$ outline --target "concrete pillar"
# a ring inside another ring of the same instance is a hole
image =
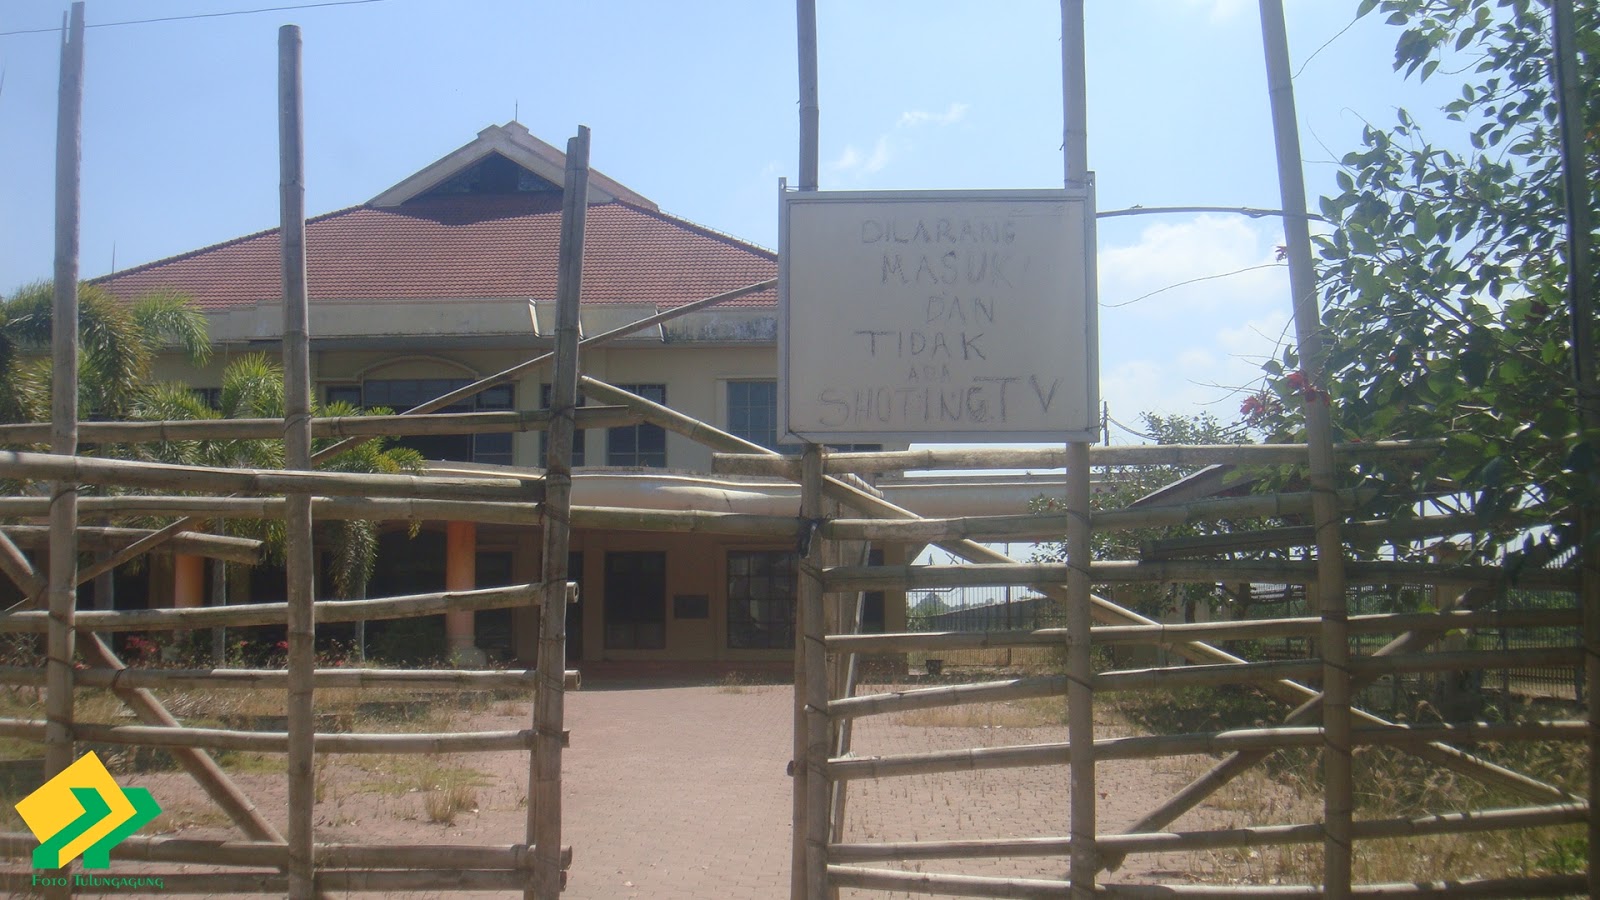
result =
[[[445,586],[447,591],[471,590],[475,588],[476,530],[475,523],[451,521],[446,524],[446,559]],[[446,612],[447,648],[453,665],[472,667],[486,665],[486,654],[475,646],[475,613],[469,610]]]
[[[177,608],[186,608],[199,607],[204,604],[205,582],[204,558],[198,555],[182,554],[175,554],[173,558],[173,606]]]

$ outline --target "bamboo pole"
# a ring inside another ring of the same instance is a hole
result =
[[[1307,387],[1304,405],[1316,539],[1317,591],[1324,623],[1319,641],[1323,660],[1323,717],[1328,739],[1323,754],[1326,838],[1324,842],[1324,883],[1329,897],[1338,900],[1351,894],[1351,828],[1354,789],[1349,739],[1351,720],[1345,560],[1339,518],[1333,494],[1337,489],[1322,328],[1306,213],[1304,178],[1282,0],[1259,0],[1260,15],[1277,155],[1277,164],[1298,351]]]
[[[503,891],[520,889],[529,875],[522,871],[438,868],[411,870],[369,870],[327,869],[317,871],[314,876],[315,889],[322,892],[392,894],[401,892],[438,891]],[[287,895],[290,883],[286,876],[271,872],[240,871],[211,873],[159,872],[126,877],[146,879],[146,884],[153,888],[158,884],[160,895],[192,895],[213,896],[235,894]],[[82,878],[105,877],[85,874]]]
[[[1021,677],[973,684],[949,685],[895,691],[835,699],[826,703],[825,708],[829,717],[852,718],[971,703],[994,702],[1065,695],[1070,681],[1070,675],[1042,675]]]
[[[826,845],[831,831],[828,820],[830,805],[828,758],[832,740],[827,658],[823,640],[825,633],[824,589],[819,569],[824,557],[824,542],[811,531],[810,523],[823,520],[822,447],[807,443],[802,455],[802,549],[797,590],[799,645],[796,652],[803,657],[803,683],[797,683],[797,691],[803,692],[806,744],[802,760],[806,772],[804,832],[796,822],[795,833],[802,834],[805,844],[805,897],[809,900],[823,900],[828,892]]]
[[[327,623],[433,615],[451,611],[498,609],[525,604],[540,596],[537,583],[469,591],[443,592],[382,599],[318,601],[313,606],[319,618]],[[278,624],[286,621],[288,607],[286,603],[256,603],[223,607],[129,610],[107,612],[87,611],[79,616],[81,627],[98,631],[165,630]],[[0,613],[0,633],[44,633],[49,620],[36,612]]]
[[[1582,822],[1586,817],[1585,806],[1568,804],[1514,809],[1485,810],[1354,822],[1353,829],[1356,838],[1365,840],[1550,827]],[[830,858],[845,864],[870,862],[951,859],[1064,856],[1070,851],[1069,837],[1050,837],[839,844],[830,845]],[[1254,826],[1173,833],[1153,833],[1101,836],[1098,841],[1106,850],[1122,854],[1167,853],[1320,842],[1324,837],[1321,824],[1301,824]]]
[[[83,93],[85,12],[83,2],[74,2],[62,37],[57,135],[54,288],[52,330],[52,398],[51,453],[70,457],[76,453],[78,406],[78,301],[81,132]],[[73,762],[73,673],[77,568],[77,484],[69,479],[56,480],[50,487],[50,546],[47,593],[48,627],[46,665],[49,683],[46,698],[48,729],[45,751],[45,777],[52,778]]]
[[[826,876],[835,886],[881,891],[903,891],[909,894],[948,895],[970,897],[1024,898],[1067,898],[1073,896],[1070,884],[1066,881],[925,873],[834,865],[829,865]]]
[[[830,454],[825,474],[883,474],[913,470],[1020,469],[1066,469],[1065,448],[983,448],[946,448]],[[1162,444],[1158,445],[1097,446],[1091,448],[1091,467],[1100,468],[1119,466],[1171,465],[1194,466],[1229,463],[1247,465],[1304,465],[1307,451],[1306,444],[1247,444],[1201,445]],[[794,458],[761,454],[721,452],[713,454],[713,471],[723,474],[761,475],[798,478]],[[1358,458],[1370,456],[1419,457],[1436,453],[1442,442],[1435,440],[1338,443],[1334,451],[1342,458]]]
[[[1071,741],[885,755],[868,758],[836,758],[828,762],[829,776],[839,779],[886,778],[1024,767],[1057,766],[1070,763]],[[1235,751],[1267,751],[1318,746],[1325,738],[1325,730],[1319,727],[1276,727],[1223,730],[1217,732],[1097,739],[1088,748],[1097,761],[1141,759]],[[1359,745],[1412,747],[1440,740],[1470,743],[1519,740],[1586,741],[1586,723],[1574,720],[1510,724],[1468,723],[1352,729],[1352,742]]]
[[[630,531],[755,536],[773,538],[793,536],[794,517],[690,510],[657,510],[595,506],[571,506],[570,515],[572,527]],[[470,521],[486,523],[540,526],[544,520],[543,505],[481,501],[427,500],[399,498],[317,497],[312,502],[316,518],[397,521]],[[174,515],[218,518],[282,519],[286,501],[270,497],[200,497],[144,495],[81,498],[79,510],[134,515]],[[46,514],[48,501],[42,498],[0,498],[0,517]],[[177,552],[196,552],[204,543],[185,543],[190,549]],[[245,539],[227,538],[230,542]]]
[[[439,733],[412,733],[312,734],[315,752],[329,754],[429,754],[495,752],[531,749],[535,738],[533,730]],[[146,747],[191,748],[289,754],[296,744],[288,732],[265,732],[207,728],[116,725],[76,722],[73,733],[79,740]],[[37,741],[44,741],[47,726],[44,721],[0,718],[0,737]]]
[[[826,590],[877,590],[1067,583],[1074,569],[1066,563],[994,564],[860,567],[838,567],[823,573]],[[1318,584],[1319,576],[1315,561],[1170,560],[1166,561],[1098,561],[1089,565],[1089,579],[1095,583],[1175,582],[1180,583],[1246,582],[1263,583]],[[1410,584],[1509,587],[1512,578],[1500,567],[1376,561],[1348,563],[1349,584]],[[1577,572],[1568,568],[1518,572],[1515,586],[1535,590],[1570,591],[1578,586]]]
[[[288,24],[279,30],[280,241],[283,292],[284,452],[287,469],[311,469],[311,392],[309,320],[305,241],[303,112],[300,29]],[[315,636],[313,524],[310,493],[296,492],[286,495],[286,543],[288,670],[286,697],[288,754],[285,763],[288,781],[288,856],[289,896],[295,900],[309,900],[315,893],[314,866],[314,689],[312,681]]]
[[[561,744],[559,738],[564,722],[564,690],[561,675],[565,668],[568,559],[570,540],[570,497],[573,436],[572,413],[578,403],[579,335],[579,310],[588,189],[590,132],[584,125],[567,144],[558,280],[556,360],[550,401],[552,416],[546,464],[548,472],[542,562],[544,603],[541,611],[537,663],[540,676],[536,693],[533,725],[538,736],[530,762],[527,841],[537,848],[532,889],[524,892],[526,900],[556,900],[562,888],[556,857],[562,835]]]
[[[404,688],[412,690],[531,690],[536,684],[537,670],[482,671],[409,669],[333,669],[314,669],[313,682],[315,688]],[[236,669],[139,669],[104,667],[78,670],[77,685],[90,688],[223,690],[238,689],[286,688],[287,672],[282,670]],[[43,686],[45,674],[34,667],[0,666],[0,684],[16,686]],[[567,670],[563,680],[568,690],[576,690],[582,685],[579,670]]]
[[[333,496],[381,497],[409,497],[423,499],[479,499],[518,502],[538,502],[542,479],[505,476],[463,477],[332,472],[229,469],[82,457],[66,459],[45,454],[0,451],[0,476],[36,479],[64,479],[79,483],[231,493],[281,494],[301,491]]]
[[[367,415],[312,418],[313,438],[516,433],[547,429],[551,411],[540,409],[431,414],[427,416]],[[80,444],[165,442],[219,440],[274,440],[282,437],[281,419],[176,420],[125,422],[88,421],[79,423]],[[595,406],[579,409],[575,424],[579,429],[616,427],[637,422],[636,417],[619,408]],[[49,424],[0,424],[0,445],[47,443]]]
[[[1566,232],[1567,296],[1571,335],[1572,376],[1577,395],[1579,420],[1588,443],[1600,425],[1600,362],[1596,361],[1594,331],[1595,301],[1592,251],[1592,194],[1588,176],[1583,76],[1577,58],[1577,29],[1571,0],[1551,0],[1554,74]],[[1582,634],[1586,654],[1585,683],[1591,732],[1588,748],[1590,772],[1600,763],[1600,654],[1600,555],[1591,536],[1600,522],[1600,511],[1590,495],[1579,506],[1578,533],[1585,536],[1580,545],[1581,598],[1585,616]],[[1586,838],[1590,896],[1600,894],[1600,816],[1591,816]],[[1587,793],[1591,809],[1600,804],[1600,783],[1591,777]]]
[[[637,409],[646,420],[717,450],[744,453],[774,453],[715,427],[587,376],[580,381],[589,397]],[[1563,792],[1442,744],[1412,749],[1421,758],[1469,776],[1487,778],[1518,793],[1539,800],[1562,799]],[[916,519],[916,514],[831,477],[824,484],[824,492],[865,513],[893,519]],[[1015,564],[1008,557],[993,548],[967,540],[939,542],[939,546],[955,556],[976,563]],[[1159,623],[1095,595],[1090,595],[1094,615],[1104,622],[1151,627]],[[1203,642],[1191,641],[1174,646],[1175,652],[1192,661],[1241,663],[1245,660]],[[1291,680],[1263,686],[1268,693],[1293,703],[1321,697],[1317,691]],[[1067,594],[1051,583],[1034,585],[1043,593],[1063,603],[1071,601]],[[1384,723],[1382,719],[1362,711],[1358,716],[1368,723]]]
[[[187,533],[171,541],[171,550],[175,553],[184,553],[252,565],[261,562],[262,541],[252,539],[222,535]],[[128,539],[137,539],[153,533],[150,529],[125,528],[106,526],[79,526],[76,532],[80,550],[101,550],[111,547],[124,545]],[[6,525],[4,529],[20,548],[47,549],[50,542],[50,529],[38,526]]]
[[[465,869],[526,869],[532,866],[530,848],[524,844],[478,845],[454,844],[388,845],[340,843],[317,843],[314,847],[315,860],[320,869],[362,868],[389,869],[416,869],[453,866]],[[186,863],[227,866],[283,867],[287,862],[287,847],[269,842],[179,838],[159,836],[131,835],[110,850],[112,859],[126,861]],[[39,842],[28,832],[0,833],[0,857],[15,859],[28,858]],[[571,847],[561,848],[562,868],[570,867]]]
[[[1575,609],[1531,610],[1456,610],[1433,613],[1370,614],[1350,617],[1350,634],[1375,634],[1413,632],[1436,634],[1448,630],[1578,626],[1582,611]],[[1314,616],[1275,619],[1120,626],[1096,626],[1091,630],[1096,645],[1139,644],[1166,646],[1202,641],[1281,637],[1314,634],[1321,624]],[[1066,637],[1064,628],[1003,632],[919,632],[829,636],[826,641],[831,652],[896,653],[941,650],[1041,646],[1057,645]]]

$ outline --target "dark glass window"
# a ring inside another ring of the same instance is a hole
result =
[[[605,616],[605,648],[610,649],[664,649],[666,614],[666,553],[654,551],[608,552],[605,558],[604,612]]]
[[[574,432],[571,465],[575,467],[585,465],[586,430],[577,430]],[[538,466],[545,467],[547,458],[549,441],[548,431],[540,431],[540,437]],[[542,384],[541,389],[540,408],[549,409],[552,390],[552,384]],[[581,407],[586,405],[586,400],[580,391],[577,405]]]
[[[644,467],[666,467],[666,431],[654,423],[611,428],[607,432],[607,464],[611,466]],[[666,386],[662,384],[620,384],[616,386],[658,404],[666,404]]]
[[[325,400],[329,403],[344,401],[365,409],[384,407],[400,413],[472,383],[470,379],[433,378],[429,379],[370,379],[359,385],[330,385],[325,388]],[[512,433],[494,433],[473,435],[416,435],[398,439],[396,443],[416,450],[429,460],[462,461],[504,465],[512,465]],[[515,408],[513,386],[501,385],[486,389],[459,403],[440,409],[439,413],[510,410]]]
[[[728,583],[727,623],[728,627],[728,647],[736,649],[781,649],[794,647],[796,556],[792,551],[729,551],[727,559]]]
[[[193,394],[211,410],[220,410],[222,403],[222,389],[218,387],[190,388]]]
[[[727,382],[728,432],[769,449],[780,450],[777,440],[777,407],[776,382],[769,380],[737,380]]]

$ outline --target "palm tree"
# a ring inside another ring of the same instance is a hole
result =
[[[223,371],[219,406],[213,409],[187,385],[172,383],[157,384],[145,389],[133,410],[134,417],[148,420],[281,418],[284,408],[282,366],[262,354],[250,354],[232,361]],[[144,444],[127,448],[139,459],[223,467],[282,468],[284,451],[280,441],[252,439],[225,439]],[[362,598],[376,562],[379,522],[360,520],[343,520],[332,523],[333,589],[337,597]],[[335,471],[373,473],[419,473],[426,467],[422,455],[413,449],[391,445],[387,438],[368,440],[327,460],[319,467]],[[235,533],[264,540],[271,562],[281,563],[284,544],[284,523],[280,520],[231,520],[228,528]],[[342,402],[315,409],[317,416],[363,415],[368,412]],[[313,450],[331,445],[333,438],[315,441]]]
[[[80,406],[86,411],[108,419],[126,416],[150,381],[155,357],[168,346],[177,346],[192,363],[203,364],[210,356],[210,347],[204,314],[184,295],[171,292],[152,293],[127,304],[91,282],[79,285]],[[0,422],[42,421],[49,418],[51,361],[48,354],[53,323],[53,289],[50,283],[41,281],[26,285],[0,300]]]

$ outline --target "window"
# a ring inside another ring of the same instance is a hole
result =
[[[728,647],[735,649],[786,649],[794,646],[796,569],[797,557],[792,551],[729,551],[727,560],[728,582]]]
[[[586,430],[579,429],[574,431],[571,465],[575,467],[585,465]],[[536,464],[541,467],[545,466],[548,456],[549,434],[547,430],[540,432],[539,458]],[[552,385],[548,384],[541,385],[540,409],[550,409]],[[577,404],[580,407],[587,405],[584,397],[580,391]]]
[[[776,382],[769,380],[732,380],[727,382],[727,416],[728,430],[731,434],[770,449],[780,450],[777,440],[777,407]]]
[[[666,431],[654,423],[610,428],[607,432],[607,465],[634,467],[666,467]],[[666,386],[662,384],[618,384],[617,387],[659,404],[666,404]]]
[[[343,401],[364,409],[384,407],[400,413],[472,383],[470,379],[435,378],[431,379],[370,379],[358,385],[329,385],[324,388],[325,401],[330,404]],[[427,459],[474,462],[504,465],[512,465],[512,433],[493,433],[472,435],[418,435],[396,439],[399,445],[415,449]],[[501,385],[486,389],[459,403],[437,410],[442,413],[505,410],[515,409],[513,386]]]
[[[608,552],[605,558],[604,608],[605,620],[605,649],[665,649],[666,596],[665,553],[654,551]]]

